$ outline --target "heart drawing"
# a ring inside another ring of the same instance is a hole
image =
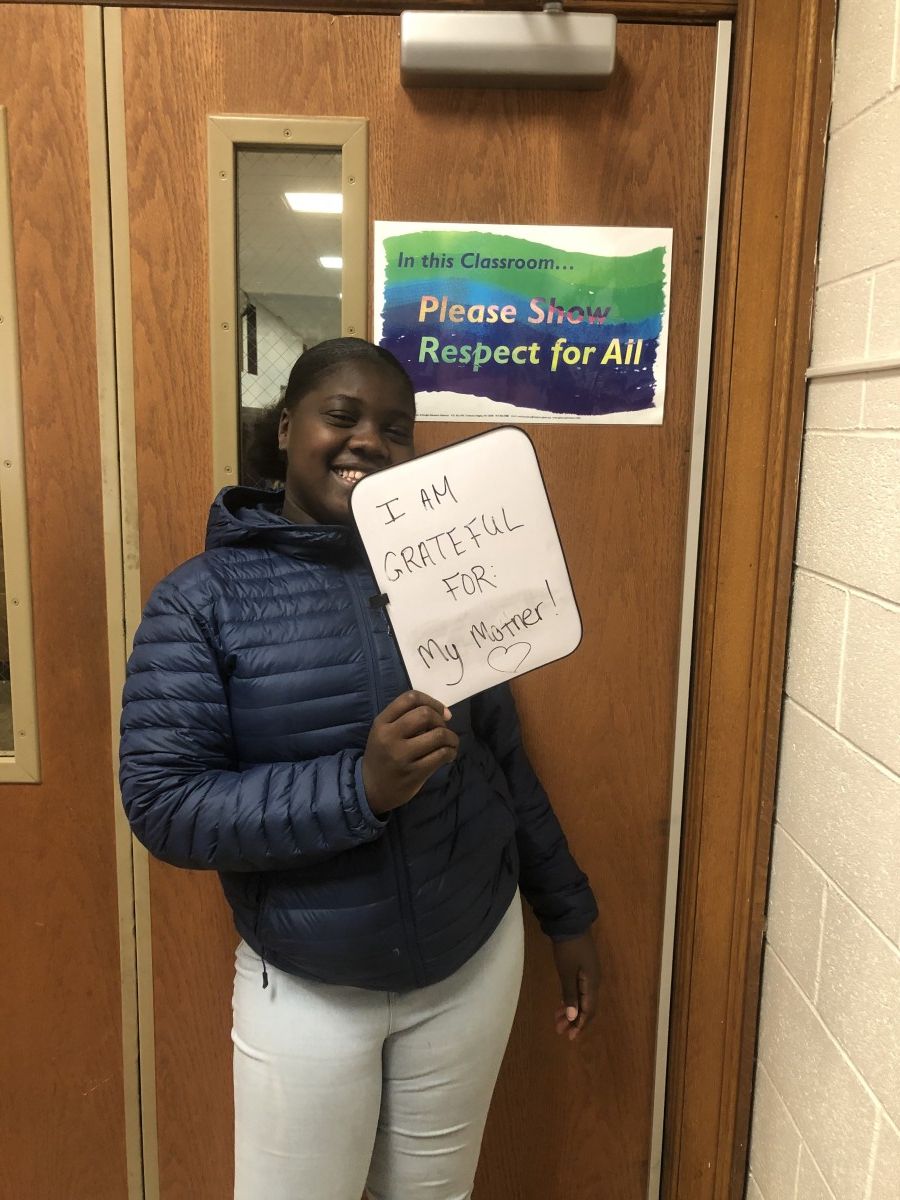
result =
[[[499,672],[511,674],[515,673],[527,657],[531,650],[531,643],[520,642],[512,644],[508,647],[495,647],[487,657],[487,664]]]

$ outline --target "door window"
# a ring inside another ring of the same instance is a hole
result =
[[[236,156],[238,288],[241,345],[240,390],[241,483],[257,482],[245,455],[261,412],[279,399],[293,362],[307,347],[341,334],[343,200],[340,149],[301,147],[288,149],[255,147],[238,149]]]
[[[325,118],[212,116],[208,118],[209,151],[211,368],[213,401],[214,480],[217,487],[238,481],[252,486],[272,483],[250,464],[248,452],[264,410],[278,402],[293,362],[307,347],[342,334],[365,336],[367,299],[367,121],[354,118]]]

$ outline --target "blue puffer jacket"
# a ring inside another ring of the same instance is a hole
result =
[[[122,722],[121,779],[124,804],[135,834],[154,855],[177,866],[218,870],[239,932],[266,961],[296,975],[332,983],[399,991],[436,982],[460,967],[490,936],[511,901],[518,881],[548,935],[560,939],[583,933],[596,916],[595,900],[523,751],[511,693],[497,687],[455,707],[451,724],[461,738],[457,760],[437,771],[413,801],[379,820],[367,806],[360,763],[373,718],[408,685],[384,613],[367,603],[377,588],[350,528],[293,524],[280,515],[282,494],[231,488],[220,494],[211,510],[206,552],[181,566],[157,586],[145,610],[128,667]]]

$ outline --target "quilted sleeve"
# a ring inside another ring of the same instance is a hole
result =
[[[587,878],[574,860],[558,820],[524,750],[519,723],[512,694],[506,683],[472,697],[472,725],[476,734],[490,749],[506,777],[515,807],[518,823],[517,840],[520,862],[520,887],[546,934],[555,940],[564,940],[584,933],[598,915],[595,899]]]
[[[121,724],[120,779],[124,806],[134,834],[157,857],[175,866],[226,871],[281,869],[313,863],[379,838],[386,826],[369,809],[362,782],[360,749],[298,762],[277,762],[236,769],[226,694],[213,642],[201,617],[170,580],[159,584],[145,609],[128,666]]]

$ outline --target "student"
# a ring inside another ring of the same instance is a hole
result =
[[[285,491],[226,488],[212,504],[205,552],[179,567],[156,587],[145,610],[129,664],[122,721],[121,792],[134,833],[155,856],[179,867],[218,870],[239,933],[233,1001],[236,1200],[358,1200],[365,1185],[372,1200],[457,1200],[470,1196],[487,1112],[518,999],[522,969],[521,889],[552,943],[563,995],[556,1029],[575,1039],[594,1015],[599,971],[589,927],[597,915],[594,898],[525,755],[510,690],[500,685],[448,710],[428,695],[410,691],[382,609],[368,604],[376,589],[351,523],[348,495],[359,477],[413,457],[414,397],[410,379],[392,354],[359,338],[324,341],[297,359],[277,410],[277,455],[257,466],[266,479],[281,468]]]

